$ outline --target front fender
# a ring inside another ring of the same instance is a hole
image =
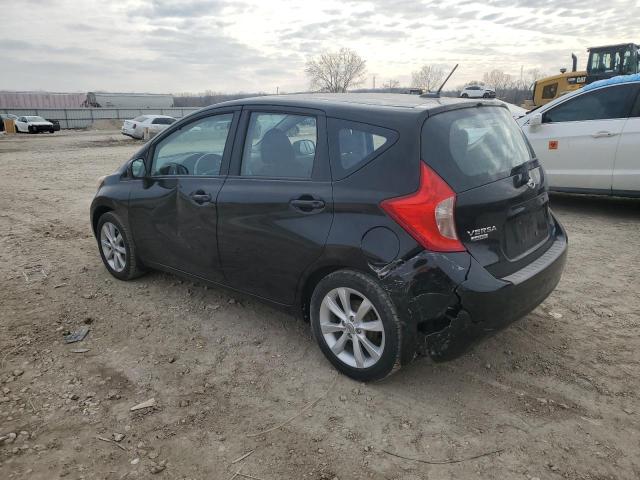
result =
[[[124,188],[123,184],[128,182],[110,181],[112,176],[106,178],[104,183],[99,189],[90,206],[90,220],[93,233],[96,237],[96,229],[99,217],[104,213],[108,211],[114,211],[122,221],[129,225],[128,207],[130,188]]]

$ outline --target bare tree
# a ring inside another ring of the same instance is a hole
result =
[[[399,88],[400,84],[401,83],[397,80],[393,79],[389,79],[383,86],[383,88],[388,89],[390,89]]]
[[[501,97],[503,96],[506,90],[511,88],[513,84],[511,75],[497,69],[483,75],[483,81],[486,85],[494,88],[496,92],[496,96]]]
[[[358,55],[355,51],[345,48],[341,48],[338,52],[324,52],[317,57],[309,60],[306,65],[305,72],[309,78],[312,89],[327,92],[338,93],[345,92],[350,88],[360,85],[365,81],[366,61]]]
[[[537,80],[545,76],[541,71],[540,69],[536,68],[532,68],[528,70],[527,69],[526,75],[524,79],[526,83],[530,85],[532,84]]]
[[[475,85],[480,86],[484,86],[484,82],[480,80],[472,80],[462,85],[457,87],[457,89],[461,91],[462,90],[468,86],[472,86]]]
[[[445,72],[441,67],[434,65],[423,65],[420,70],[412,72],[412,86],[414,87],[421,88],[426,91],[431,91],[440,85],[445,76]]]

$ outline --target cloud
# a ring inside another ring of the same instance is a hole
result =
[[[323,51],[349,47],[366,59],[370,77],[375,73],[379,83],[391,78],[406,79],[424,63],[437,63],[446,68],[461,63],[452,83],[462,83],[497,68],[518,76],[520,68],[556,71],[570,62],[570,52],[575,52],[584,66],[587,46],[637,40],[637,0],[610,0],[605,9],[595,0],[505,0],[325,0],[321,2],[296,2],[289,0],[86,0],[82,1],[38,2],[38,9],[26,2],[10,2],[3,6],[0,59],[3,70],[11,73],[0,77],[0,89],[115,90],[167,92],[176,91],[247,91],[304,90],[308,84],[303,72],[306,59]]]
[[[129,14],[133,16],[140,16],[151,19],[156,18],[194,18],[206,16],[221,15],[225,9],[235,5],[225,0],[152,0],[140,6],[130,9]]]

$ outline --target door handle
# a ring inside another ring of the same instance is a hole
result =
[[[197,191],[190,194],[190,198],[195,202],[199,204],[202,204],[207,202],[211,202],[212,198],[210,194],[200,190]]]
[[[305,195],[297,199],[291,200],[290,203],[291,207],[304,213],[308,213],[320,211],[324,209],[326,204],[322,199],[317,199],[310,196]]]
[[[607,131],[600,131],[595,133],[594,132],[591,136],[594,138],[612,137],[617,135],[617,133],[615,133]]]

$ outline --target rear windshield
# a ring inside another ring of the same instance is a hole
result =
[[[423,126],[421,138],[422,157],[452,188],[458,192],[474,188],[510,176],[512,169],[529,161],[532,157],[523,133],[513,119],[508,109],[499,107],[474,107],[443,112],[427,119]]]

